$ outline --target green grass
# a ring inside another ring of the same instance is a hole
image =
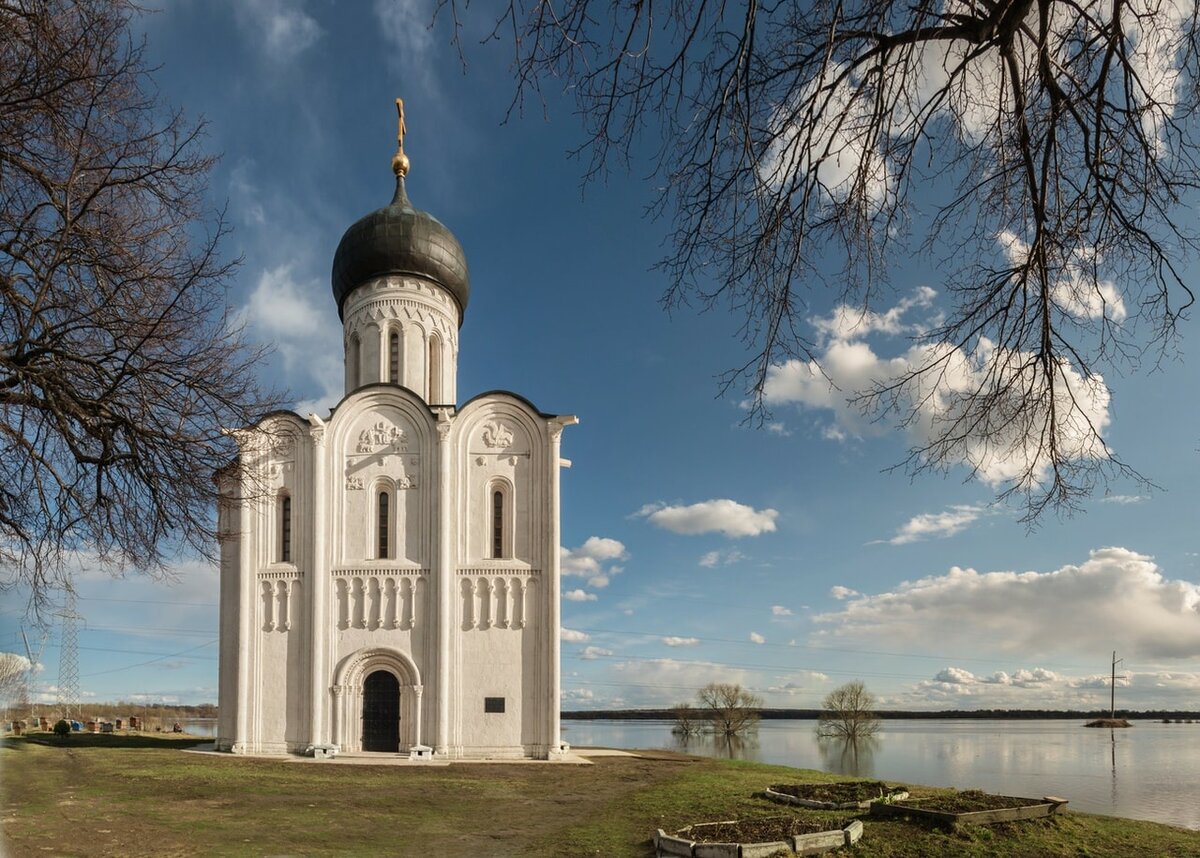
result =
[[[832,775],[775,766],[655,753],[642,758],[604,757],[591,766],[498,764],[407,767],[305,763],[182,753],[195,738],[74,735],[66,741],[15,739],[1,746],[4,856],[110,856],[412,855],[419,856],[651,856],[654,828],[673,830],[692,823],[780,814],[781,807],[755,796],[770,783],[840,780]],[[1149,823],[1070,813],[1052,819],[945,831],[900,820],[865,820],[865,837],[853,854],[864,856],[1200,856],[1200,833]],[[847,812],[796,811],[811,818],[842,818]],[[914,796],[937,794],[937,790],[913,787]]]

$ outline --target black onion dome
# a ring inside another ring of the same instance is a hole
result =
[[[373,278],[390,274],[406,274],[422,276],[438,284],[451,294],[460,307],[460,323],[469,299],[469,277],[464,250],[450,230],[428,213],[414,209],[406,194],[403,176],[398,176],[395,195],[391,203],[361,218],[346,230],[335,252],[331,277],[333,293],[341,316],[345,301],[355,288]]]

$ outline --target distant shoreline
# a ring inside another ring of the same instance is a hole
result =
[[[1089,720],[1108,717],[1109,710],[1036,710],[1014,709],[984,709],[980,710],[877,710],[875,714],[883,720],[949,719],[1065,720]],[[630,709],[626,710],[585,710],[560,712],[562,720],[674,720],[674,715],[670,709]],[[1129,720],[1200,719],[1200,712],[1168,710],[1116,710],[1115,717]],[[816,720],[820,714],[819,709],[787,709],[765,708],[760,711],[762,720]]]

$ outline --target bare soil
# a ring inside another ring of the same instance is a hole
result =
[[[794,836],[843,829],[851,820],[814,819],[795,816],[778,816],[695,826],[681,834],[698,842],[711,843],[748,843],[784,841]]]
[[[890,785],[877,781],[872,782],[822,783],[787,784],[773,785],[769,789],[779,793],[806,800],[831,803],[843,803],[867,801],[881,798],[890,794],[907,790],[902,785]]]
[[[1042,800],[989,794],[979,790],[968,790],[955,793],[939,795],[921,800],[917,805],[922,809],[948,813],[966,813],[1037,805],[1046,803]]]

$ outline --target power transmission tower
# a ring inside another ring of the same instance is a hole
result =
[[[80,699],[77,624],[81,618],[76,609],[76,596],[72,583],[67,583],[66,588],[66,596],[64,608],[58,615],[62,620],[61,629],[60,656],[58,687],[58,703],[60,710],[60,717],[69,720],[80,720]]]

